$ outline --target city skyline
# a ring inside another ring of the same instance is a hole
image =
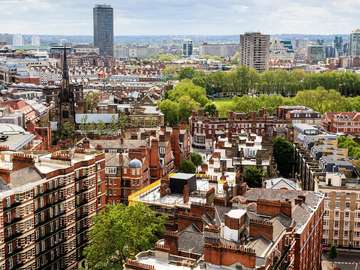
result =
[[[199,34],[210,35],[231,35],[251,31],[259,31],[269,34],[295,33],[308,34],[327,34],[348,33],[358,28],[356,10],[360,9],[360,2],[355,0],[330,0],[326,1],[312,0],[301,1],[279,0],[270,2],[263,0],[259,1],[247,0],[243,1],[235,0],[225,0],[220,3],[214,0],[206,1],[192,1],[188,0],[180,2],[160,0],[151,1],[145,0],[132,1],[128,0],[120,2],[108,0],[101,2],[114,6],[114,25],[115,35],[195,35]],[[100,1],[86,1],[82,0],[72,1],[67,0],[56,2],[45,0],[0,0],[2,7],[0,14],[0,23],[4,32],[9,33],[67,35],[92,35],[92,7]]]

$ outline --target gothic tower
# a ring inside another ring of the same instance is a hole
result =
[[[73,85],[70,84],[69,73],[67,61],[67,50],[65,45],[63,55],[63,63],[62,67],[63,71],[62,80],[61,90],[60,90],[58,99],[59,103],[58,118],[58,127],[60,131],[65,122],[69,122],[75,125],[75,102]]]

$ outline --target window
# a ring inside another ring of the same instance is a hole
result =
[[[12,198],[8,197],[6,199],[6,207],[10,207],[11,205],[11,199]]]
[[[13,257],[9,258],[9,269],[13,269],[14,265],[13,267],[13,258],[11,258]]]
[[[349,218],[350,216],[350,212],[346,211],[345,214],[345,218]]]
[[[350,202],[346,202],[345,205],[346,208],[350,208]]]
[[[106,174],[116,175],[117,171],[117,168],[115,167],[106,167],[105,172],[106,170]]]

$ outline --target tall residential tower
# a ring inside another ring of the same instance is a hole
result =
[[[356,56],[360,56],[360,29],[358,29],[354,31],[350,34],[350,56],[354,57]]]
[[[94,30],[94,46],[100,49],[100,56],[113,56],[114,38],[113,15],[113,8],[109,5],[96,5],[93,10]]]
[[[268,69],[269,51],[270,40],[270,36],[261,34],[261,33],[256,32],[254,33],[246,33],[240,36],[240,44],[241,60],[240,58],[241,65],[254,68],[259,72],[264,71]]]

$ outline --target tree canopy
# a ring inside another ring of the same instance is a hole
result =
[[[360,75],[349,72],[338,72],[332,71],[321,73],[304,72],[303,70],[286,71],[282,70],[268,71],[258,73],[253,69],[242,66],[229,72],[216,72],[202,75],[200,81],[196,73],[193,77],[193,82],[201,86],[205,87],[208,95],[225,95],[235,93],[240,96],[245,95],[251,92],[255,92],[259,94],[276,94],[286,96],[295,96],[298,91],[311,89],[315,89],[319,87],[326,89],[335,89],[345,96],[356,96],[360,95]]]
[[[185,79],[179,83],[171,90],[166,93],[166,98],[159,103],[159,107],[164,116],[166,123],[172,126],[177,125],[180,121],[187,122],[189,117],[190,117],[193,110],[198,111],[202,107],[209,102],[208,98],[206,97],[206,93],[205,89],[201,87],[196,85],[189,79]]]
[[[88,93],[87,93],[84,100],[85,100],[85,111],[88,112],[94,112],[97,106],[100,101],[101,94],[98,92],[90,92]]]
[[[182,173],[188,173],[192,174],[196,173],[196,167],[191,160],[183,160],[180,165],[180,167],[179,171]]]
[[[338,255],[337,250],[335,246],[331,246],[331,247],[328,252],[328,255],[331,260],[332,260],[336,259],[337,255]]]
[[[295,97],[284,97],[280,95],[269,95],[251,96],[247,95],[239,97],[239,95],[227,100],[226,106],[224,108],[224,100],[216,101],[215,102],[218,111],[224,116],[230,111],[243,112],[259,111],[260,109],[265,108],[271,113],[275,113],[277,106],[288,105],[302,105],[310,108],[323,114],[324,113],[329,111],[333,112],[346,111],[358,111],[360,108],[360,97],[347,97],[343,96],[338,92],[334,90],[326,90],[322,88],[317,88],[319,89],[299,91]]]
[[[275,160],[276,161],[278,170],[281,176],[286,177],[290,177],[293,169],[295,154],[295,149],[293,145],[288,141],[286,139],[281,137],[278,137],[274,139],[273,144],[273,152]]]
[[[360,158],[360,144],[358,143],[353,139],[345,136],[342,136],[338,138],[338,146],[341,148],[347,148],[349,152],[349,157],[359,160]]]
[[[201,155],[197,153],[193,152],[192,154],[191,152],[190,158],[193,164],[197,167],[202,165],[203,163],[203,159]]]
[[[70,139],[73,140],[75,136],[76,131],[75,130],[75,126],[70,122],[65,122],[62,126],[60,132],[60,139],[62,140],[66,140]]]
[[[142,204],[135,204],[137,205],[127,207],[123,205],[108,205],[104,210],[94,217],[94,224],[90,231],[90,241],[84,252],[90,269],[122,269],[123,263],[129,258],[133,258],[138,253],[145,250],[151,249],[160,236],[164,231],[164,217],[157,214],[148,207]]]
[[[249,187],[252,188],[261,188],[262,186],[262,182],[264,175],[264,174],[263,170],[258,168],[255,166],[251,166],[246,169],[244,175],[244,179]]]

